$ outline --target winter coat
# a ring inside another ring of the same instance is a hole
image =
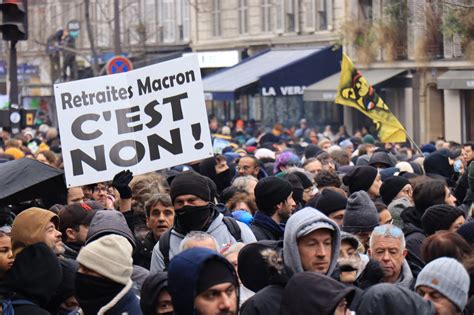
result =
[[[154,237],[153,231],[149,231],[146,235],[143,240],[136,240],[136,244],[137,246],[134,252],[133,259],[134,264],[141,266],[149,270],[150,269],[150,265],[152,254],[153,249],[157,242]]]
[[[141,293],[140,304],[143,315],[156,315],[156,305],[157,299],[160,293],[163,289],[167,288],[168,284],[168,276],[166,272],[159,272],[159,273],[151,275],[145,280],[142,286]]]
[[[0,286],[0,295],[4,297],[12,297],[12,299],[25,299],[34,303],[34,305],[20,305],[14,306],[15,315],[42,315],[51,314],[45,308],[56,290],[60,284],[62,277],[62,271],[59,260],[57,257],[45,243],[37,243],[26,247],[16,256],[15,261],[11,269],[6,274],[4,280]]]
[[[383,283],[374,286],[364,292],[356,309],[356,314],[373,315],[378,315],[382,314],[387,315],[397,315],[401,314],[406,315],[434,315],[436,311],[433,304],[430,302],[425,300],[416,293],[408,289],[392,284]]]
[[[280,310],[280,303],[282,299],[284,292],[284,286],[280,285],[269,285],[255,294],[254,296],[249,299],[242,305],[240,315],[255,315],[259,314],[263,315],[268,314],[279,314]]]
[[[235,238],[231,234],[223,221],[223,214],[219,214],[212,222],[206,232],[212,235],[217,241],[220,246],[227,244],[232,244],[236,242]],[[153,273],[164,270],[165,266],[162,253],[159,249],[159,241],[153,249],[150,267],[150,272]],[[179,253],[179,247],[180,243],[184,238],[185,236],[179,233],[173,228],[171,231],[169,257],[170,260]],[[244,243],[251,243],[256,241],[255,236],[247,225],[238,221],[237,222],[241,231],[241,238]]]
[[[284,229],[278,224],[270,217],[266,215],[259,211],[255,215],[250,227],[257,241],[266,240],[270,240],[275,241],[282,240],[283,238]]]
[[[413,207],[409,207],[402,212],[401,217],[404,223],[403,231],[405,236],[406,246],[408,253],[405,259],[406,259],[415,278],[416,278],[419,273],[425,265],[424,261],[421,257],[421,246],[422,242],[426,239],[425,233],[421,226],[421,216],[419,212]]]
[[[281,304],[280,315],[314,314],[323,315],[333,315],[336,308],[342,299],[346,298],[349,305],[357,290],[354,286],[348,286],[329,277],[318,273],[310,272],[303,272],[294,275],[289,281],[285,288]]]

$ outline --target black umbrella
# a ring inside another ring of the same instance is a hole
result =
[[[17,160],[6,162],[0,164],[0,205],[9,205],[41,198],[45,204],[50,204],[61,201],[64,202],[64,197],[67,196],[67,188],[64,181],[64,172],[60,170],[30,158],[23,158]]]

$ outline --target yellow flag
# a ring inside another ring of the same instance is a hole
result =
[[[346,54],[343,54],[343,59],[341,67],[341,73],[340,82],[335,102],[342,105],[350,106],[357,109],[365,115],[372,119],[376,126],[379,139],[383,142],[406,142],[406,133],[404,128],[397,118],[391,112],[386,104],[377,94],[373,88],[360,73]]]

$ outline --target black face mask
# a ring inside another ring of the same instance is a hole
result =
[[[188,205],[181,208],[175,210],[175,229],[182,234],[186,234],[191,231],[205,231],[207,228],[207,224],[211,217],[211,209],[210,204],[203,206],[190,206]]]
[[[75,281],[76,293],[76,298],[78,301],[80,306],[86,315],[91,314],[97,314],[98,310],[111,301],[125,286],[107,279],[101,278],[94,276],[84,274],[77,272]]]

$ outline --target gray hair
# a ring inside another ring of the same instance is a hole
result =
[[[227,248],[222,251],[222,255],[227,258],[227,256],[231,255],[232,254],[237,253],[247,244],[245,244],[241,242],[237,242],[231,245]]]
[[[256,184],[258,181],[258,179],[253,176],[249,175],[245,176],[240,176],[234,179],[232,186],[238,189],[243,191],[247,191],[248,193],[252,193],[254,192],[249,192],[247,190],[247,186],[249,182],[254,181]]]
[[[189,249],[188,245],[189,241],[204,242],[202,241],[208,240],[212,240],[215,245],[215,251],[219,251],[220,247],[216,239],[210,234],[205,232],[199,231],[190,231],[184,238],[180,243],[179,248],[179,252],[181,252],[187,249]]]
[[[400,247],[402,250],[405,249],[406,245],[405,237],[403,231],[398,227],[394,225],[390,224],[386,224],[384,225],[378,226],[373,230],[371,235],[369,245],[372,249],[374,244],[376,236],[377,237],[379,237],[392,238],[400,240]]]

